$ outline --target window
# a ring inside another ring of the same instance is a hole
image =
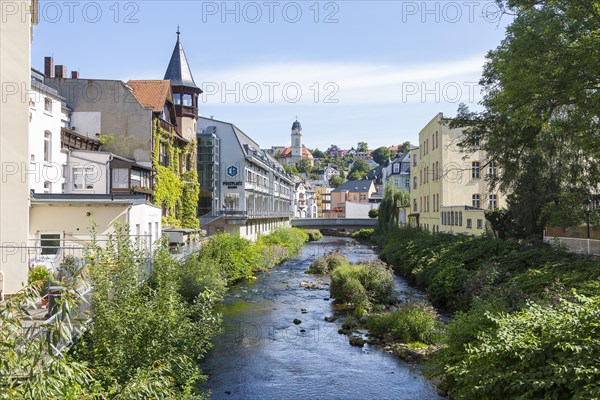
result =
[[[181,94],[179,93],[174,93],[173,96],[174,104],[179,105],[181,104]]]
[[[50,131],[45,131],[44,136],[44,161],[47,162],[51,162],[51,153],[52,139],[52,135]]]
[[[163,166],[168,167],[170,164],[169,152],[168,154],[166,143],[160,143],[159,148],[159,164]]]
[[[489,164],[489,175],[491,178],[495,178],[497,173],[497,170],[496,165],[494,161],[490,161]]]
[[[471,229],[472,227],[472,219],[467,219],[466,222],[466,228]]]
[[[184,106],[192,106],[192,95],[190,94],[184,94],[182,98],[182,102]]]
[[[462,211],[460,211],[459,214],[459,226],[462,226],[463,224]]]
[[[47,181],[45,181],[44,184],[44,193],[51,193],[51,182]]]
[[[393,173],[397,173],[396,174],[400,172],[400,164],[398,163],[394,163],[393,166]]]
[[[413,177],[413,189],[417,189],[417,177],[415,177],[417,176]]]
[[[498,208],[497,199],[497,195],[493,194],[492,193],[489,197],[489,209],[491,210],[495,210]]]
[[[436,148],[439,147],[439,133],[437,130],[435,134],[436,140]]]
[[[473,162],[472,163],[472,177],[473,179],[477,179],[480,178],[480,171],[481,165],[479,161],[475,161]]]
[[[415,154],[413,154],[413,166],[417,167],[415,166],[417,166],[417,155]]]
[[[40,239],[41,255],[55,255],[59,253],[61,234],[40,234]]]
[[[93,166],[87,166],[85,167],[73,167],[73,186],[74,190],[85,190],[94,189],[94,184],[95,172]]]
[[[442,212],[442,225],[446,225],[446,212]]]
[[[473,194],[472,197],[472,206],[476,208],[480,208],[481,206],[481,198],[480,194]]]
[[[130,171],[126,168],[114,168],[111,170],[112,178],[112,189],[124,189],[129,188],[129,177]]]
[[[413,211],[416,212],[418,211],[417,202],[416,198],[414,199],[413,200]]]
[[[483,227],[483,220],[481,219],[477,219],[477,229],[482,229]]]
[[[44,97],[44,111],[50,113],[52,112],[52,101],[51,99],[46,97],[45,99]]]
[[[454,212],[450,211],[450,225],[454,225],[455,223]]]

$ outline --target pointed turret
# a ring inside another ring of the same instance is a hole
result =
[[[180,32],[178,26],[176,43],[164,77],[165,80],[170,80],[172,89],[176,112],[179,132],[183,137],[191,141],[195,140],[196,136],[196,121],[198,117],[198,96],[203,92],[196,84],[193,78],[183,47],[180,40]]]

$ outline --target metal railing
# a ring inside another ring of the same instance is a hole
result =
[[[210,213],[203,216],[204,217],[230,217],[251,218],[255,218],[259,217],[263,218],[274,217],[292,217],[293,213],[290,211],[284,211],[262,210],[244,210],[226,209],[215,211]]]
[[[547,236],[545,231],[544,234],[544,242],[563,247],[568,251],[574,253],[578,254],[600,256],[600,240],[594,239],[590,239],[567,237]]]

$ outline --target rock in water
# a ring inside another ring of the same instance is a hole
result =
[[[301,324],[302,321],[299,319],[294,319],[293,322],[296,326],[297,325]]]

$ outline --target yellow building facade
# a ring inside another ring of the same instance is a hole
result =
[[[488,159],[483,151],[477,150],[466,153],[457,146],[463,135],[462,129],[450,129],[444,119],[443,114],[439,113],[419,132],[419,147],[410,151],[411,169],[411,199],[409,223],[414,226],[418,226],[431,232],[451,232],[455,233],[480,234],[485,232],[485,222],[484,211],[488,209],[506,208],[506,199],[503,193],[490,191],[486,177],[497,173],[497,167],[494,162]]]

